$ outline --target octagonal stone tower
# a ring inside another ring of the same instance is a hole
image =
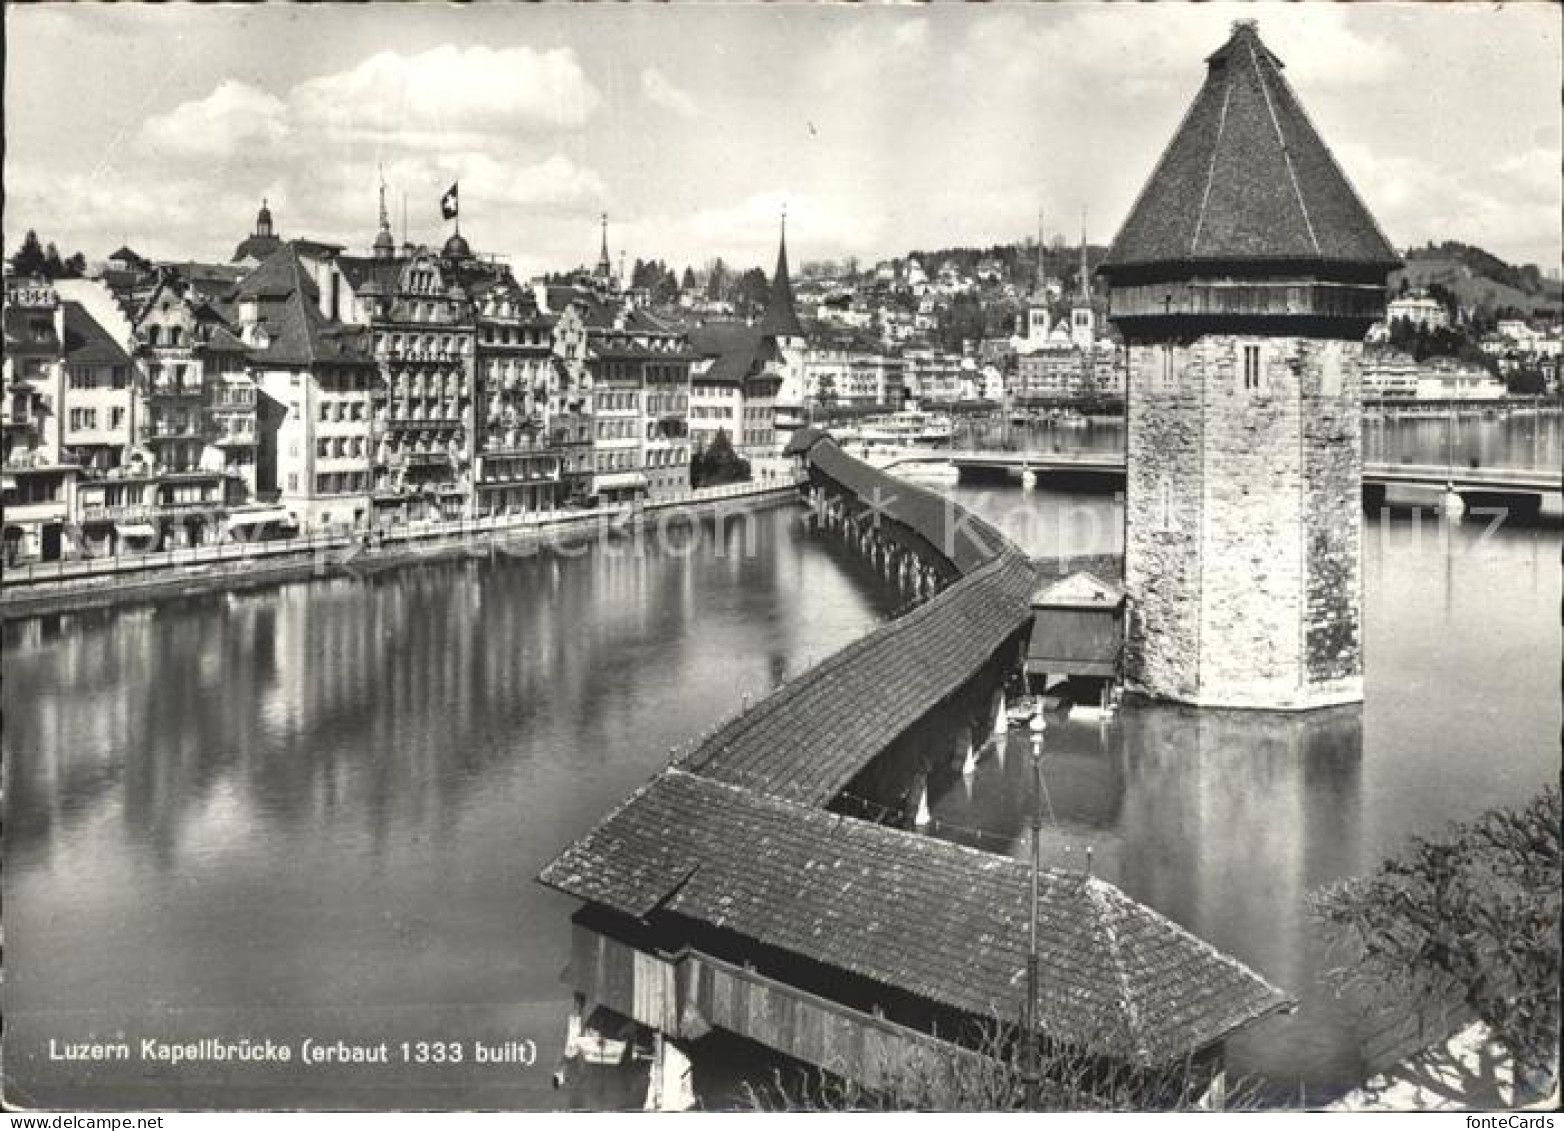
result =
[[[1126,675],[1133,690],[1199,705],[1296,710],[1361,699],[1361,344],[1368,327],[1384,314],[1386,276],[1400,261],[1307,118],[1252,21],[1238,21],[1228,42],[1208,58],[1206,80],[1114,242],[1101,271],[1111,285],[1110,316],[1126,338],[1130,357],[1127,407],[1126,583],[1135,602],[1126,652]]]

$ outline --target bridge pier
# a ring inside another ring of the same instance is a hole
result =
[[[929,805],[928,784],[927,773],[920,773],[914,781],[912,795],[913,799],[910,807],[913,814],[913,825],[918,828],[925,828],[933,821]]]
[[[697,1100],[693,1085],[693,1068],[690,1060],[678,1043],[669,1038],[660,1030],[653,1029],[654,1048],[648,1075],[648,1089],[642,1110],[658,1112],[684,1112],[696,1106]]]

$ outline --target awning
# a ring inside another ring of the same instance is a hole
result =
[[[596,491],[629,489],[646,487],[647,481],[643,474],[632,472],[598,475],[595,481]]]
[[[158,536],[157,528],[148,522],[121,522],[115,524],[118,535],[123,538],[142,539],[152,539]]]
[[[278,507],[261,510],[235,512],[230,514],[228,521],[230,527],[249,525],[256,525],[272,522],[288,525],[297,524],[290,511]]]

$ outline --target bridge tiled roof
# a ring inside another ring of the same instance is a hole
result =
[[[798,803],[824,806],[890,742],[954,692],[1031,616],[1028,601],[1036,575],[1024,554],[1002,554],[965,580],[835,653],[721,727],[681,762],[685,768],[725,782],[752,787]]]
[[[1021,1015],[1026,979],[1030,871],[1021,861],[840,815],[671,767],[643,788],[543,871],[542,882],[567,894],[641,918],[680,916],[729,931],[981,1018],[1013,1021]],[[1145,1066],[1166,1065],[1222,1039],[1237,1027],[1290,1006],[1290,999],[1255,973],[1100,879],[1046,869],[1039,880],[1040,1028],[1053,1039]]]
[[[808,453],[811,465],[873,507],[882,516],[917,532],[962,573],[972,572],[1011,544],[997,529],[940,493],[924,488],[870,466],[846,454],[834,442],[816,443]]]

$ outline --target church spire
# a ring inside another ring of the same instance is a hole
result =
[[[1037,257],[1035,271],[1035,285],[1038,292],[1046,289],[1047,278],[1046,257],[1045,217],[1043,208],[1039,208],[1038,217],[1037,250]]]
[[[784,207],[781,217],[780,239],[776,266],[761,328],[763,336],[775,338],[785,338],[789,337],[801,339],[805,337],[797,316],[794,298],[789,276],[786,246],[786,212]]]
[[[1080,250],[1080,289],[1082,299],[1090,301],[1091,296],[1091,278],[1088,263],[1088,255],[1086,233],[1086,209],[1082,208],[1082,216]]]
[[[379,171],[379,228],[373,242],[373,254],[376,259],[394,258],[395,253],[395,241],[391,230],[386,201],[386,184],[384,179],[382,166]]]

